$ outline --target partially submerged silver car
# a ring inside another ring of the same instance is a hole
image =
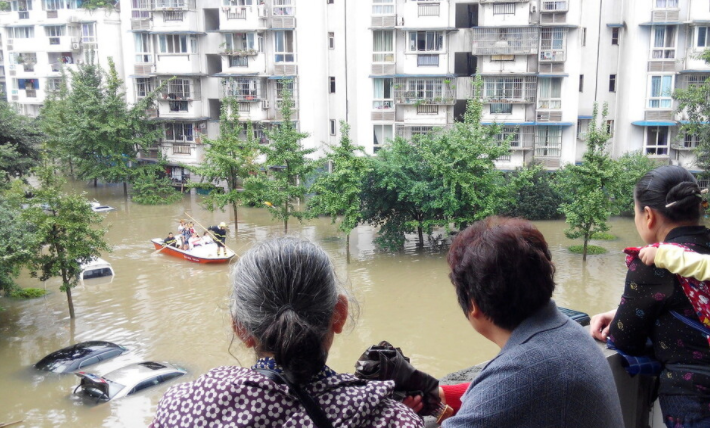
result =
[[[35,368],[40,370],[49,371],[57,373],[66,373],[75,371],[120,355],[127,351],[127,348],[110,342],[102,341],[88,341],[79,343],[63,348],[48,355],[35,364]]]
[[[129,365],[100,376],[82,371],[75,373],[81,380],[80,384],[75,388],[74,393],[80,395],[88,396],[103,401],[111,400],[134,394],[142,390],[168,381],[186,374],[186,370],[166,362],[152,362],[148,361]]]

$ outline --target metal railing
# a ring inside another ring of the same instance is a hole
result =
[[[526,27],[518,28],[514,27],[506,28],[491,28],[480,27],[476,28],[472,28],[472,55],[520,55],[537,54],[539,45],[539,28],[535,27]]]

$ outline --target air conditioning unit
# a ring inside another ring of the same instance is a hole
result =
[[[75,51],[77,51],[81,49],[81,44],[78,42],[72,42],[71,45],[71,49]]]
[[[266,110],[269,109],[269,100],[267,99],[263,100],[262,101],[262,109]]]
[[[536,4],[531,3],[530,6],[530,13],[535,13],[537,11],[537,7]]]

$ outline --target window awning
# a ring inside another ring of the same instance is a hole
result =
[[[221,29],[210,31],[207,32],[211,33],[248,33],[263,32],[268,30],[267,28],[263,27],[258,27],[260,28],[240,29]]]
[[[266,77],[268,76],[261,76],[257,73],[243,73],[239,74],[223,73],[219,73],[215,74],[209,76],[211,77]]]
[[[676,126],[678,122],[672,121],[658,121],[645,120],[641,121],[636,121],[632,122],[632,125],[647,127],[654,126]]]
[[[268,79],[271,80],[292,80],[296,78],[298,76],[292,75],[276,75],[272,76],[269,76]]]
[[[191,123],[194,122],[198,122],[210,120],[210,117],[199,117],[195,118],[183,117],[158,117],[156,118],[151,118],[150,121],[157,122],[187,122]]]
[[[710,69],[686,69],[688,70],[683,70],[679,71],[679,74],[710,74]]]
[[[552,77],[566,77],[570,76],[566,73],[563,73],[559,74],[539,74],[536,76],[545,78]]]
[[[399,78],[454,78],[458,75],[454,74],[395,74],[394,77]]]
[[[151,76],[165,76],[186,77],[205,77],[208,75],[204,73],[186,73],[164,72],[154,72],[156,73],[151,73]]]
[[[621,23],[606,23],[607,27],[612,28],[623,28],[625,24]]]
[[[689,23],[690,26],[709,26],[710,24],[710,20],[694,20]]]
[[[148,75],[139,74],[135,75],[130,75],[127,77],[132,78],[149,78],[156,77],[153,75]]]
[[[497,26],[475,26],[470,28],[475,29],[483,29],[496,28],[500,29],[505,28],[539,28],[542,26],[538,25],[499,25]]]
[[[575,125],[570,122],[511,122],[481,122],[482,125],[494,125],[494,124],[506,126],[554,126],[567,127]]]
[[[591,115],[578,115],[578,119],[585,120],[589,119],[590,120],[594,117]]]
[[[434,28],[428,27],[399,27],[398,30],[407,31],[449,31],[451,32],[458,31],[458,28],[454,27],[432,27]]]
[[[647,22],[639,24],[639,26],[654,26],[673,25],[681,25],[685,23],[681,21],[668,21],[666,22]]]
[[[701,124],[705,125],[710,124],[710,122],[706,121],[696,122],[692,122],[688,120],[682,120],[678,122],[683,125],[693,123],[697,124]]]
[[[206,32],[192,31],[186,31],[164,30],[162,31],[149,31],[149,34],[160,35],[204,35],[208,34]]]

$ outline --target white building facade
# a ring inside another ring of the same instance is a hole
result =
[[[162,138],[142,156],[154,160],[160,152],[175,165],[172,178],[185,181],[187,173],[177,164],[198,164],[204,159],[204,139],[217,136],[221,99],[228,94],[238,99],[240,121],[252,120],[258,140],[268,143],[264,131],[281,122],[279,92],[285,84],[294,93],[295,107],[292,118],[308,136],[303,144],[322,151],[340,138],[339,121],[350,123],[351,137],[371,155],[396,136],[409,137],[453,124],[464,112],[467,99],[473,96],[472,76],[479,74],[483,80],[484,122],[504,124],[504,136],[512,135],[511,154],[496,160],[500,169],[513,169],[535,160],[552,170],[581,160],[585,147],[583,138],[596,103],[610,106],[606,124],[614,134],[610,147],[615,156],[639,150],[658,160],[694,168],[692,150],[696,143],[692,137],[679,139],[677,129],[685,118],[675,112],[672,90],[705,81],[710,67],[695,56],[710,44],[710,10],[706,2],[687,0],[602,0],[585,2],[568,0],[364,0],[121,0],[116,11],[80,9],[81,0],[12,0],[10,11],[0,13],[0,90],[4,82],[7,99],[26,115],[36,115],[48,92],[58,88],[60,66],[73,67],[90,56],[102,63],[112,56],[125,80],[127,101],[134,102],[166,82],[151,118],[162,131]]]

